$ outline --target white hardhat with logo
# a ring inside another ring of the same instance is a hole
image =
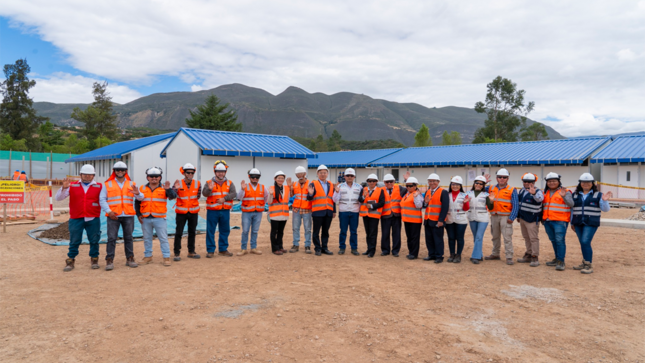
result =
[[[375,174],[372,174],[368,175],[368,176],[366,180],[368,181],[371,180],[376,180],[378,183],[378,176]]]
[[[463,180],[462,177],[458,176],[454,176],[451,180],[451,183],[454,183],[462,185],[463,184]]]
[[[214,170],[217,171],[227,171],[227,167],[223,163],[219,163],[215,166]]]
[[[328,171],[328,168],[324,165],[320,165],[317,169],[317,171],[326,170]]]
[[[96,174],[93,166],[89,164],[86,164],[82,166],[80,170],[80,174]]]
[[[295,170],[295,174],[303,173],[307,173],[307,171],[304,167],[300,166],[297,166]]]
[[[589,173],[584,173],[580,176],[579,181],[580,182],[592,182],[594,181],[594,177]]]
[[[281,176],[285,176],[286,177],[285,173],[281,171],[277,171],[274,176],[274,179],[281,175]]]
[[[146,170],[146,175],[149,176],[161,176],[163,172],[162,172],[161,168],[157,167],[152,167]]]
[[[486,177],[482,176],[478,176],[473,180],[478,181],[480,181],[484,183],[485,185],[488,181],[487,182]]]
[[[496,174],[498,176],[510,176],[510,174],[507,169],[503,168],[499,170],[498,170]]]
[[[249,175],[254,175],[261,176],[261,172],[256,168],[251,168],[253,169],[249,170],[248,175],[251,176]]]
[[[535,174],[528,172],[530,173],[525,173],[521,178],[523,182],[535,182],[537,181],[537,177]]]
[[[396,181],[395,177],[391,174],[386,174],[384,177],[383,181]]]
[[[431,173],[428,177],[427,179],[430,180],[435,180],[440,181],[440,177],[435,173]]]
[[[347,168],[344,173],[345,176],[349,175],[351,176],[355,176],[356,174],[355,170],[352,168]]]
[[[418,180],[414,177],[410,177],[406,180],[406,184],[419,184]]]
[[[546,175],[545,180],[559,179],[561,178],[559,174],[552,172],[551,172]]]
[[[127,169],[127,164],[121,161],[118,161],[113,165],[113,169]]]
[[[195,166],[190,163],[186,163],[182,168],[184,171],[187,170],[191,170],[195,171],[196,170]]]

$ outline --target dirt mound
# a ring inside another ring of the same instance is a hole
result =
[[[68,220],[58,226],[45,231],[40,234],[39,238],[45,238],[57,240],[69,240],[70,238],[69,229],[69,225]]]
[[[637,213],[625,219],[629,220],[644,221],[645,221],[645,212],[641,211]]]

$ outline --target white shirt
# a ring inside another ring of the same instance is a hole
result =
[[[360,203],[357,201],[363,189],[361,185],[354,182],[351,187],[345,182],[339,185],[340,191],[338,192],[334,191],[332,198],[333,202],[338,204],[339,212],[346,212],[359,213],[360,207]]]
[[[69,188],[60,188],[57,192],[55,198],[57,201],[61,201],[69,197],[69,189],[71,188],[67,187]],[[89,184],[85,185],[85,184],[81,182],[80,184],[82,187],[85,193],[86,193],[90,186],[94,184],[99,184],[94,180],[92,180]],[[85,222],[86,221],[91,221],[96,217],[84,217]]]

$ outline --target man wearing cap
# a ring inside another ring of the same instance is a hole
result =
[[[382,214],[384,214],[384,207],[386,203],[386,197],[382,187],[377,187],[378,179],[377,175],[373,174],[369,174],[367,180],[366,179],[368,186],[364,188],[359,198],[360,205],[360,215],[363,219],[366,234],[367,250],[362,254],[368,256],[369,258],[373,258],[376,248],[378,233],[378,227]],[[387,214],[392,213],[388,209]]]
[[[254,168],[248,172],[250,183],[247,184],[243,179],[241,182],[241,189],[238,193],[237,198],[242,201],[241,210],[242,208],[242,224],[241,251],[236,255],[241,256],[248,254],[247,245],[249,237],[249,231],[251,234],[250,242],[251,248],[250,253],[260,255],[263,253],[257,249],[257,238],[261,223],[262,217],[265,207],[269,200],[269,190],[263,185],[258,183],[262,173],[258,169]]]
[[[84,231],[86,232],[90,246],[91,269],[99,269],[99,242],[101,233],[100,228],[100,215],[101,209],[99,201],[102,185],[94,180],[95,172],[93,165],[86,164],[81,167],[80,171],[81,181],[73,182],[68,178],[63,179],[63,186],[57,191],[55,199],[60,202],[69,196],[70,200],[69,206],[70,210],[69,228],[70,240],[66,263],[65,272],[71,271],[75,266],[75,258],[78,254]]]
[[[311,201],[307,200],[309,182],[307,179],[307,170],[303,166],[298,166],[295,171],[296,176],[298,180],[294,182],[291,186],[294,198],[292,206],[292,227],[293,245],[289,252],[294,253],[299,251],[300,231],[300,227],[302,224],[304,228],[305,248],[305,253],[311,254],[311,243],[312,221],[311,211],[312,205]]]
[[[188,252],[187,258],[199,259],[201,256],[195,253],[195,239],[200,207],[199,200],[202,190],[200,181],[194,180],[195,168],[192,164],[188,163],[179,169],[185,178],[180,181],[176,180],[175,185],[181,186],[177,191],[177,200],[175,208],[176,216],[176,229],[174,239],[174,261],[180,261],[181,242],[185,225],[188,223],[188,240],[187,244]]]
[[[126,266],[134,268],[138,266],[134,259],[133,242],[134,218],[136,214],[134,207],[134,202],[135,198],[140,201],[143,199],[143,195],[132,181],[127,173],[127,166],[123,161],[118,161],[113,166],[113,171],[110,177],[106,181],[104,187],[101,191],[99,202],[104,213],[106,213],[107,221],[106,269],[106,271],[113,270],[116,245],[116,241],[118,237],[119,228],[122,228],[123,232],[124,249],[126,257]]]
[[[490,212],[491,216],[490,220],[493,248],[491,255],[485,257],[485,260],[500,260],[501,244],[501,238],[503,237],[505,246],[506,264],[513,265],[513,247],[512,240],[513,228],[512,223],[517,218],[519,211],[519,204],[517,191],[507,183],[510,175],[507,169],[502,168],[496,173],[497,185],[489,187],[485,190],[489,193],[489,200],[494,203],[494,207]]]
[[[216,250],[215,237],[216,230],[219,230],[218,246],[220,256],[230,257],[234,255],[228,250],[229,244],[228,239],[230,232],[230,211],[233,206],[233,201],[237,196],[235,185],[226,177],[229,165],[223,160],[216,160],[213,167],[215,176],[204,185],[202,195],[207,198],[206,204],[207,210],[207,231],[206,236],[207,258],[213,258]]]
[[[396,180],[392,174],[386,174],[384,178],[385,187],[384,190],[389,196],[391,213],[388,215],[383,215],[381,218],[381,256],[388,256],[391,252],[394,257],[398,257],[401,246],[401,208],[400,204],[402,199],[407,193],[407,188],[400,185],[396,184]],[[390,234],[391,236],[392,243],[390,246]],[[407,175],[409,178],[409,172]]]
[[[355,170],[351,168],[347,168],[344,173],[345,182],[336,185],[334,193],[332,198],[334,203],[338,204],[339,220],[340,225],[339,240],[339,255],[345,254],[346,244],[347,232],[348,226],[350,231],[350,241],[351,253],[354,255],[359,255],[357,244],[357,231],[359,220],[359,212],[361,203],[359,199],[363,189],[359,184],[355,183]]]
[[[450,200],[448,191],[439,186],[440,178],[436,173],[431,173],[428,178],[428,189],[425,195],[424,201],[425,213],[424,227],[425,231],[426,246],[428,250],[428,256],[423,259],[426,261],[434,260],[435,264],[443,262],[444,247],[444,223],[449,210]]]
[[[532,173],[525,173],[522,177],[523,187],[518,194],[519,210],[517,219],[520,223],[522,235],[525,241],[526,251],[523,257],[516,261],[520,263],[530,263],[531,268],[539,266],[538,255],[539,257],[539,226],[542,216],[542,202],[544,198],[543,192],[534,186],[537,180],[537,176]]]
[[[13,172],[12,180],[16,181],[20,180],[20,170],[15,170],[14,174]]]
[[[324,165],[320,165],[317,170],[318,179],[310,183],[308,189],[308,194],[307,199],[312,202],[313,238],[316,256],[321,256],[322,254],[333,255],[333,252],[329,251],[328,246],[329,230],[332,220],[335,216],[336,212],[336,206],[333,201],[334,185],[327,180],[329,173],[328,168]]]

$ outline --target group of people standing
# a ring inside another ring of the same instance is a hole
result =
[[[555,251],[555,258],[545,264],[559,271],[565,270],[566,234],[569,224],[578,236],[583,254],[583,263],[573,268],[584,273],[593,273],[591,241],[600,223],[600,212],[609,210],[608,200],[612,193],[600,193],[590,173],[583,173],[574,194],[562,187],[559,174],[550,173],[546,176],[547,188],[543,191],[535,187],[536,175],[527,173],[522,176],[523,186],[519,191],[508,185],[509,171],[501,168],[496,174],[497,185],[487,187],[489,176],[477,176],[469,192],[464,191],[462,177],[452,177],[447,190],[440,186],[440,177],[434,173],[429,175],[426,188],[408,173],[404,176],[405,186],[397,184],[394,175],[386,174],[382,183],[375,174],[368,175],[365,186],[357,183],[355,170],[349,167],[344,173],[344,182],[335,185],[328,180],[330,170],[324,165],[318,166],[316,180],[309,181],[306,168],[300,166],[295,169],[295,183],[281,171],[275,173],[273,186],[260,185],[261,171],[255,167],[248,172],[249,182],[241,181],[239,192],[226,176],[229,167],[225,161],[219,160],[214,163],[214,176],[202,187],[200,181],[194,180],[195,166],[186,163],[179,171],[185,176],[171,186],[169,180],[162,184],[162,169],[155,167],[146,170],[147,184],[139,188],[129,179],[126,163],[117,162],[104,186],[94,180],[94,167],[85,164],[80,170],[81,180],[75,183],[66,178],[55,199],[62,200],[70,196],[70,246],[64,271],[72,271],[84,229],[90,243],[91,268],[99,268],[100,211],[106,213],[108,234],[106,270],[112,270],[118,233],[122,228],[127,267],[152,263],[152,239],[155,232],[159,240],[164,266],[171,266],[166,220],[168,200],[176,199],[175,211],[177,223],[174,244],[174,261],[181,261],[181,241],[184,229],[188,223],[188,258],[200,259],[194,248],[200,196],[206,197],[207,221],[206,246],[208,259],[217,255],[229,257],[230,214],[235,198],[241,202],[242,222],[241,250],[236,255],[263,254],[257,247],[257,238],[265,208],[270,227],[271,252],[276,255],[300,252],[300,228],[304,228],[304,253],[333,255],[329,248],[329,229],[338,211],[340,229],[338,255],[346,254],[348,230],[350,253],[358,256],[358,219],[363,218],[367,248],[362,254],[372,259],[377,252],[379,225],[381,233],[381,255],[398,257],[401,249],[401,230],[405,231],[408,250],[407,258],[414,261],[419,255],[421,228],[425,230],[425,241],[428,253],[424,261],[444,262],[444,230],[447,235],[449,255],[447,262],[460,263],[465,243],[465,232],[469,224],[475,239],[470,261],[474,264],[501,259],[501,241],[504,240],[506,264],[513,265],[513,222],[519,221],[527,252],[516,262],[539,266],[539,224],[543,224]],[[132,236],[135,215],[142,226],[145,250],[143,259],[138,263],[134,261]],[[283,247],[284,230],[291,214],[293,244],[289,252]],[[483,257],[483,237],[490,223],[493,246],[490,256]],[[218,231],[217,245],[214,237]]]

